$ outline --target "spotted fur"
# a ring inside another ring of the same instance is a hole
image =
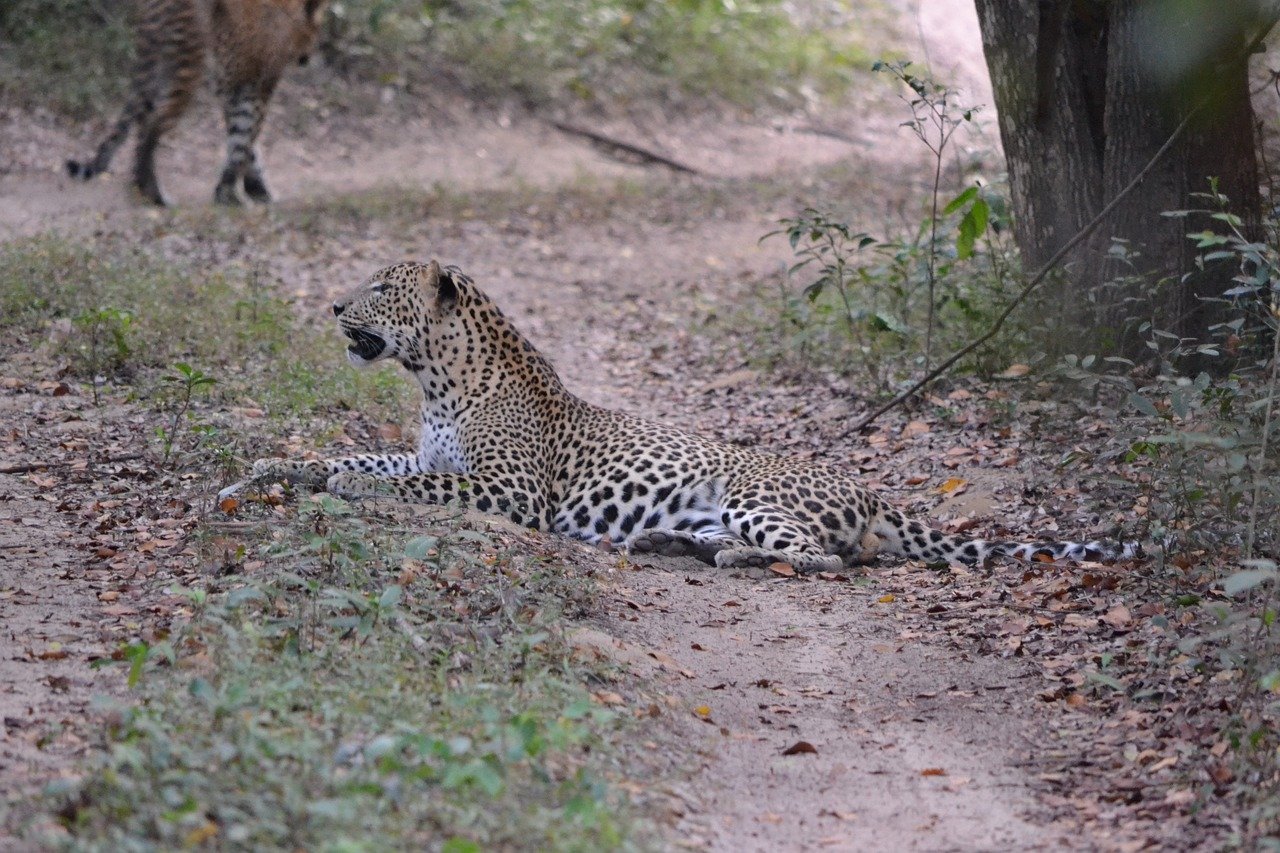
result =
[[[1098,543],[1011,543],[960,539],[910,519],[841,470],[717,442],[586,403],[566,390],[550,364],[515,328],[492,301],[455,267],[441,269],[436,262],[384,268],[332,308],[349,341],[348,359],[359,366],[390,358],[408,368],[424,390],[421,441],[416,454],[368,455],[317,461],[258,460],[252,476],[310,484],[348,498],[384,495],[436,504],[455,503],[595,543],[606,538],[635,552],[691,555],[721,567],[787,562],[799,571],[830,570],[869,557],[877,548],[918,560],[976,563],[994,554],[1099,560],[1132,554],[1131,547],[1117,553]],[[225,497],[244,487],[248,481],[222,491]]]
[[[142,197],[156,205],[166,205],[155,172],[155,155],[160,142],[187,110],[203,78],[207,53],[212,52],[227,133],[227,156],[213,196],[219,204],[240,205],[239,187],[255,202],[271,201],[255,146],[270,98],[288,64],[305,61],[316,41],[326,0],[141,0],[136,28],[137,58],[130,95],[121,115],[89,161],[67,160],[66,167],[71,177],[85,181],[108,169],[113,155],[135,125],[138,131],[132,182]]]

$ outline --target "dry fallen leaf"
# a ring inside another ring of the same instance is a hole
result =
[[[794,744],[782,751],[782,755],[789,756],[800,754],[817,754],[818,750],[810,743],[806,741],[798,741]]]
[[[1132,621],[1132,615],[1126,606],[1122,604],[1117,604],[1101,617],[1102,621],[1110,625],[1114,628],[1120,628],[1127,627]]]
[[[705,704],[694,708],[694,713],[699,717],[705,719],[709,718],[711,714],[711,708]]]
[[[930,433],[931,429],[930,425],[926,422],[921,420],[913,420],[906,425],[902,431],[902,436],[907,437]]]
[[[228,496],[222,499],[219,503],[219,509],[224,513],[229,515],[234,513],[239,506],[239,502],[236,498]]]
[[[593,701],[603,705],[620,705],[625,704],[624,698],[619,694],[615,692],[603,691],[598,691],[591,694]]]
[[[785,577],[793,577],[797,574],[794,569],[790,564],[783,562],[775,562],[769,566],[770,571],[777,575]]]
[[[199,847],[216,837],[219,831],[218,825],[212,821],[206,821],[205,823],[189,832],[185,838],[183,846],[189,848]]]
[[[939,487],[939,491],[945,494],[951,493],[966,485],[966,481],[959,478],[949,478]]]
[[[893,594],[889,593],[881,596],[876,600],[879,603],[885,604],[894,602],[896,600]]]
[[[947,776],[945,769],[941,768],[927,768],[922,770],[920,775],[928,777],[933,776]]]
[[[997,378],[1018,378],[1024,376],[1030,372],[1031,368],[1025,364],[1016,363],[1011,365],[997,375]]]

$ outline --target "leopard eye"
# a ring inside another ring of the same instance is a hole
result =
[[[384,292],[386,285],[385,283],[378,283],[371,287],[372,292],[380,294]]]

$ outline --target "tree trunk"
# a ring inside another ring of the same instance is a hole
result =
[[[1161,0],[1075,0],[976,0],[1017,216],[1015,235],[1027,268],[1038,268],[1139,173],[1201,96],[1159,80],[1149,61],[1153,54],[1151,12]],[[1212,101],[1160,164],[1071,257],[1058,296],[1064,309],[1071,311],[1090,350],[1137,355],[1145,349],[1135,327],[1143,320],[1180,336],[1204,339],[1221,312],[1203,299],[1225,291],[1235,270],[1229,262],[1197,271],[1196,252],[1186,234],[1215,224],[1206,217],[1169,218],[1162,212],[1206,206],[1191,194],[1208,190],[1210,176],[1231,200],[1231,211],[1256,224],[1261,207],[1246,62],[1240,51],[1249,31],[1241,18],[1214,61]],[[1176,52],[1176,42],[1158,46]],[[1183,79],[1204,81],[1204,74]]]

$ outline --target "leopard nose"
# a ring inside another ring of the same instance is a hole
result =
[[[333,313],[335,317],[341,315],[345,309],[345,305],[341,303],[335,302],[332,307]]]

